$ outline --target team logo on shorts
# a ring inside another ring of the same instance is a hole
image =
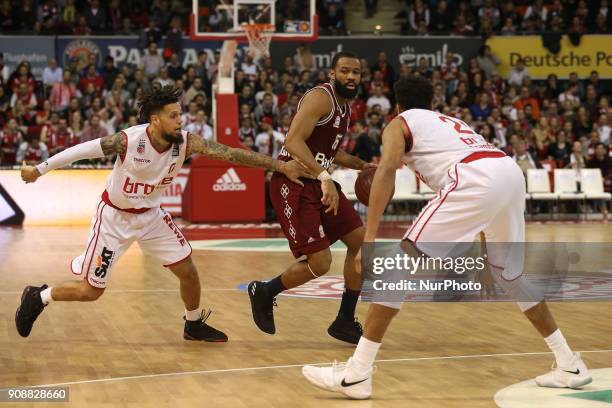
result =
[[[288,195],[290,190],[286,184],[283,184],[281,188],[281,194],[284,199],[286,199]]]
[[[292,214],[292,210],[290,206],[287,203],[284,209],[284,213],[285,215],[288,219],[290,218]]]
[[[104,247],[102,251],[101,255],[98,256],[97,263],[97,267],[94,272],[95,275],[100,278],[104,278],[106,276],[107,270],[110,266],[113,260],[114,252]]]
[[[145,152],[145,141],[144,139],[140,139],[138,145],[137,149],[137,153],[142,154],[146,153]]]

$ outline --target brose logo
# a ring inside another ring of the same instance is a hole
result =
[[[213,191],[217,192],[226,191],[246,191],[247,187],[246,184],[241,181],[237,173],[234,168],[229,168],[216,182],[212,187]]]
[[[107,272],[107,270],[111,264],[113,259],[114,251],[109,250],[104,246],[102,253],[98,257],[97,262],[98,266],[94,272],[96,276],[100,278],[104,278]]]

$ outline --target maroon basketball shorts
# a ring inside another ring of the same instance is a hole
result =
[[[339,185],[335,183],[339,196],[338,214],[325,213],[326,207],[321,203],[322,192],[319,181],[313,180],[303,180],[304,186],[299,185],[291,181],[281,173],[275,172],[271,178],[270,187],[270,197],[283,231],[289,242],[290,248],[296,258],[323,250],[345,235],[362,226],[362,221],[352,204],[342,192]]]

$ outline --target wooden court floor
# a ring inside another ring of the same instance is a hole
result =
[[[209,323],[225,331],[231,340],[225,344],[187,342],[182,339],[182,306],[175,277],[167,270],[149,262],[135,244],[116,265],[108,290],[94,303],[52,303],[39,318],[29,338],[20,338],[14,327],[14,314],[24,285],[54,284],[73,278],[67,266],[70,259],[81,252],[88,233],[87,228],[0,228],[0,388],[31,385],[62,384],[70,387],[70,403],[13,404],[17,407],[289,407],[494,407],[493,395],[500,389],[548,371],[553,358],[543,342],[513,303],[425,303],[407,304],[390,329],[378,358],[372,401],[351,402],[311,387],[301,376],[300,366],[346,359],[354,349],[329,337],[325,330],[336,314],[339,301],[281,297],[275,310],[277,335],[266,336],[253,325],[247,294],[235,288],[244,282],[276,276],[292,259],[289,253],[193,251],[202,281],[204,306],[215,309]],[[589,351],[582,355],[590,368],[612,367],[612,302],[569,302],[550,305],[571,346],[576,350]],[[530,224],[527,229],[529,241],[556,241],[612,242],[612,228],[608,224],[540,225]],[[343,257],[335,255],[331,274],[340,275]],[[357,314],[363,319],[368,305],[360,303]],[[0,403],[1,408],[12,404]]]

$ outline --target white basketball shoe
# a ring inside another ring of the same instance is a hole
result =
[[[309,382],[319,388],[329,391],[342,393],[348,397],[354,399],[366,399],[370,397],[372,393],[372,377],[373,369],[372,367],[363,373],[357,373],[351,357],[346,363],[339,363],[335,362],[330,366],[325,367],[309,366],[302,367],[302,373]]]
[[[568,366],[562,367],[557,367],[556,362],[553,365],[551,371],[543,375],[536,377],[535,381],[538,386],[554,388],[579,388],[592,382],[592,378],[589,374],[588,370],[584,362],[581,358],[580,353],[574,353],[574,357],[572,361]]]

